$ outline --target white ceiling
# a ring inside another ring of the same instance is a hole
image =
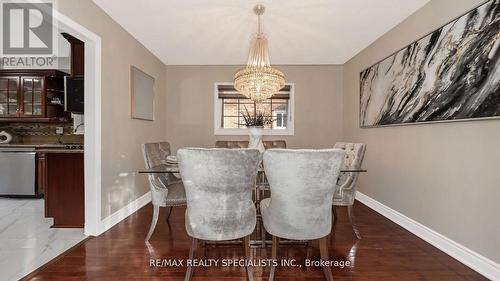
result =
[[[428,0],[260,0],[95,0],[97,4],[139,41],[167,65],[200,65],[245,64],[251,40],[257,29],[257,18],[253,13],[252,9],[255,4],[262,3],[267,7],[262,19],[263,32],[268,36],[271,64],[342,64],[425,4]]]

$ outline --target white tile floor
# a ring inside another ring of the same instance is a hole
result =
[[[52,218],[44,218],[44,203],[43,199],[16,199],[0,198],[0,269],[1,275],[0,280],[4,281],[17,280],[26,275],[84,239],[83,229],[57,228],[49,228],[53,223]]]

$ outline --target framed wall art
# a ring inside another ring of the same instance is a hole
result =
[[[142,71],[135,66],[131,66],[130,71],[130,81],[131,103],[131,117],[135,119],[154,121],[154,85],[155,79],[151,76]]]
[[[371,127],[420,123],[493,118],[500,118],[500,60],[500,9],[499,0],[491,0],[457,18],[361,72],[360,77],[360,127]]]

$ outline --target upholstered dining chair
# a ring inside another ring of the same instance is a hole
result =
[[[247,148],[249,143],[248,141],[238,141],[234,140],[236,141],[216,141],[215,146],[217,148],[227,148],[231,149],[238,148]]]
[[[263,157],[264,168],[270,185],[271,197],[261,200],[260,208],[265,228],[272,236],[272,259],[276,259],[280,238],[305,241],[319,239],[321,260],[328,260],[327,236],[331,233],[332,215],[331,207],[333,195],[345,152],[339,149],[305,150],[270,149],[264,152]],[[331,269],[325,266],[324,271],[327,280],[333,280]],[[274,280],[275,268],[272,265],[269,280]]]
[[[337,184],[333,198],[333,207],[332,205],[335,221],[337,217],[336,207],[341,206],[347,207],[348,217],[357,240],[362,238],[356,224],[354,214],[353,208],[356,192],[356,185],[359,173],[342,173]],[[361,167],[366,149],[366,145],[361,143],[357,143],[337,142],[334,146],[334,148],[342,149],[346,152],[342,169],[361,169]]]
[[[247,148],[249,143],[248,141],[216,141],[215,147],[219,148]],[[270,141],[263,141],[263,146],[264,144],[265,149],[278,148],[287,148],[287,145],[285,140],[272,140]]]
[[[257,149],[183,148],[177,152],[180,172],[186,191],[187,205],[185,217],[185,223],[187,234],[193,238],[189,258],[193,259],[196,255],[196,250],[200,241],[223,241],[243,238],[246,259],[250,259],[250,235],[254,230],[256,223],[256,209],[252,197],[252,193],[259,163],[261,159],[260,153]],[[191,279],[193,268],[188,267],[185,277],[186,281]],[[249,280],[253,280],[251,269],[247,266],[247,275]]]
[[[286,149],[287,147],[286,141],[284,140],[272,140],[270,141],[263,141],[263,146],[264,144],[265,149]]]
[[[152,200],[153,210],[153,216],[149,231],[144,241],[149,241],[153,233],[157,223],[159,215],[160,207],[168,207],[169,209],[167,220],[168,221],[172,211],[172,207],[184,205],[186,204],[186,198],[182,180],[171,174],[149,174],[148,177]],[[152,143],[145,143],[142,145],[142,149],[146,167],[147,169],[166,167],[167,165],[166,158],[171,154],[169,142],[154,142]]]
[[[269,185],[265,173],[259,173],[257,179],[255,193],[255,201],[260,202],[260,198],[264,198],[269,191]],[[249,141],[243,141],[245,140],[238,141],[216,141],[216,147],[221,148],[247,148],[249,144]],[[285,149],[287,148],[287,144],[285,140],[271,140],[269,141],[263,141],[264,148],[267,149],[277,148]],[[256,214],[259,219],[259,226],[261,234],[261,237],[266,237],[266,232],[260,219],[260,214]],[[265,247],[266,245],[266,239],[262,239],[262,246]]]

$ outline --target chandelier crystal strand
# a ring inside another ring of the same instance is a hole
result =
[[[245,96],[258,103],[262,102],[276,94],[279,90],[285,86],[285,75],[280,71],[271,67],[270,63],[267,40],[263,33],[261,33],[260,20],[260,15],[262,15],[265,9],[261,4],[254,7],[254,11],[258,17],[258,32],[256,37],[253,42],[248,58],[246,68],[242,69],[235,74],[234,79],[235,89]]]

